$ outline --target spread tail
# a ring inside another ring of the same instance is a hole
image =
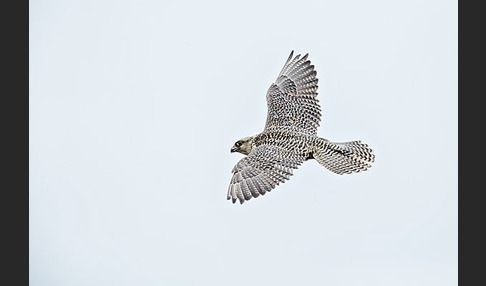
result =
[[[349,174],[364,171],[371,167],[371,162],[374,162],[375,156],[372,149],[367,146],[369,145],[359,142],[361,141],[355,141],[339,143],[331,142],[325,139],[321,139],[322,144],[320,144],[317,150],[313,154],[313,158],[319,163],[331,171],[338,174]]]

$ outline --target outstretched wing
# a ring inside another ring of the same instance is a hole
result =
[[[318,80],[316,77],[317,72],[314,70],[314,66],[307,60],[308,54],[303,57],[299,55],[293,58],[293,50],[274,84],[272,84],[267,92],[267,101],[268,111],[265,131],[269,131],[287,129],[313,134],[317,134],[317,129],[319,126],[321,114],[321,109],[317,97]]]
[[[261,145],[253,150],[249,155],[238,162],[232,170],[233,174],[228,190],[227,199],[232,199],[234,204],[238,198],[241,204],[253,197],[255,198],[268,192],[275,188],[279,183],[283,183],[292,176],[292,170],[297,168],[304,162],[305,158],[294,154],[280,147],[268,145]]]

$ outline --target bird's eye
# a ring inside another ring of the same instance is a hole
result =
[[[239,141],[235,143],[236,148],[237,147],[240,147],[241,146],[241,142]]]

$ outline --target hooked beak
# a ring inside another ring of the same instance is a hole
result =
[[[230,150],[231,153],[236,152],[236,149],[234,145]]]

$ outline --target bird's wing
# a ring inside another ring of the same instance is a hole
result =
[[[301,58],[300,54],[294,57],[292,51],[277,79],[270,87],[267,92],[267,102],[268,110],[267,119],[264,131],[288,129],[307,133],[316,134],[319,126],[321,114],[321,109],[317,98],[318,81],[314,67],[308,59],[308,54]]]
[[[280,147],[269,145],[262,145],[255,148],[250,154],[239,161],[232,170],[233,174],[228,190],[227,199],[232,199],[234,204],[238,198],[241,204],[245,201],[249,200],[253,197],[255,198],[268,192],[275,188],[279,183],[283,183],[292,176],[292,170],[298,168],[306,159],[302,156],[296,155],[291,152]]]

